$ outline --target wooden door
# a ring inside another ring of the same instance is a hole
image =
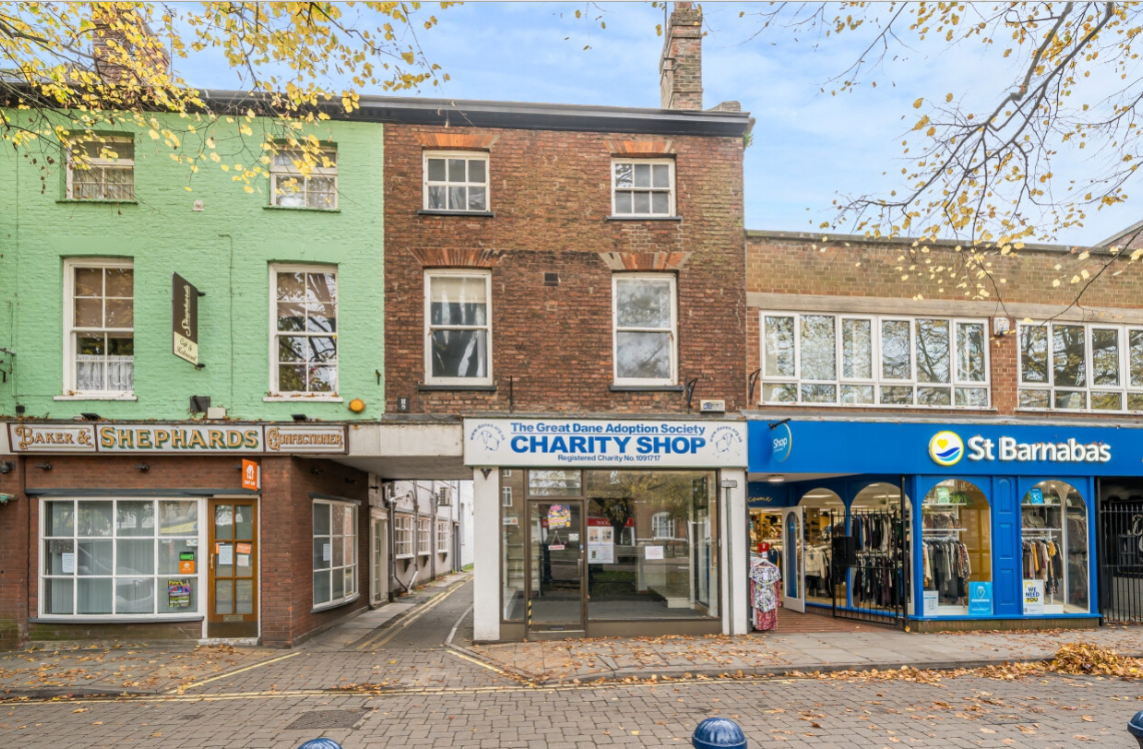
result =
[[[258,549],[257,504],[253,500],[213,499],[209,501],[209,560],[207,637],[258,637]]]

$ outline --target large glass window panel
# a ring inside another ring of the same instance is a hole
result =
[[[313,599],[315,606],[334,604],[351,599],[356,592],[357,545],[356,540],[357,507],[351,503],[321,500],[315,500],[313,506],[313,523],[314,531],[312,541]],[[241,613],[253,613],[253,580],[236,579],[236,605]],[[404,516],[399,516],[395,525],[397,556],[404,556],[401,536]],[[237,578],[251,577],[252,569],[238,567]],[[241,532],[244,527],[240,523],[236,528]]]
[[[765,383],[762,388],[762,399],[766,402],[771,402],[790,403],[797,402],[797,390],[798,386],[795,384],[781,383],[777,384]]]
[[[872,321],[863,319],[842,319],[842,354],[843,358],[842,377],[848,379],[873,379],[873,366]]]
[[[936,319],[917,319],[915,324],[916,359],[917,363],[917,381],[925,383],[949,383],[951,378],[951,363],[950,358],[951,344],[950,339],[951,333],[949,321]]]
[[[484,330],[446,330],[435,330],[432,334],[432,376],[446,378],[483,378],[488,375],[487,334]]]
[[[133,386],[133,269],[129,267],[83,267],[73,266],[70,270],[73,282],[73,293],[69,301],[72,309],[66,317],[69,329],[67,334],[72,345],[74,358],[69,364],[68,381],[74,383],[70,386],[80,392],[129,392]]]
[[[957,380],[961,382],[977,382],[984,383],[987,379],[986,364],[986,348],[985,325],[981,323],[974,323],[958,322],[956,326],[957,330]]]
[[[1097,386],[1114,386],[1120,384],[1120,331],[1116,329],[1095,328],[1091,329],[1092,362],[1092,385]]]
[[[581,471],[568,469],[534,469],[528,471],[528,493],[533,496],[580,496],[582,492],[583,476]]]
[[[913,401],[913,386],[882,386],[880,389],[880,402],[885,405],[912,405]]]
[[[834,316],[816,315],[804,315],[801,319],[801,378],[805,380],[835,380],[837,376],[836,369],[836,353],[835,320]],[[831,401],[835,400],[835,396],[828,399]]]
[[[618,325],[623,328],[667,328],[671,327],[672,307],[672,286],[670,280],[641,279],[637,280],[622,280],[616,284],[617,299],[616,304]]]
[[[802,402],[809,403],[837,403],[837,386],[833,384],[820,384],[806,383],[801,386],[801,390]]]
[[[967,614],[970,583],[991,581],[991,534],[989,501],[982,490],[975,484],[961,479],[945,479],[929,490],[922,503],[922,537],[921,572],[925,600],[936,599],[939,616]]]
[[[274,326],[276,341],[273,353],[277,358],[277,391],[285,393],[336,393],[338,388],[337,276],[335,270],[279,270],[276,274],[277,319]]]
[[[469,277],[448,275],[432,277],[430,285],[432,294],[431,303],[431,320],[434,325],[483,325],[487,323],[487,285],[484,276]]]
[[[1046,326],[1025,325],[1020,327],[1019,336],[1021,381],[1030,384],[1048,384],[1048,332]]]
[[[109,578],[82,578],[76,581],[77,589],[77,604],[76,613],[80,615],[105,615],[114,613],[113,608],[114,599],[113,588],[113,580]]]
[[[1068,325],[1054,324],[1052,328],[1052,358],[1053,382],[1058,387],[1084,387],[1087,382],[1087,367],[1085,345],[1085,327],[1081,325]]]
[[[765,369],[764,374],[769,377],[795,377],[795,343],[794,318],[783,316],[764,316]]]
[[[487,380],[490,376],[489,332],[490,316],[490,301],[488,297],[488,277],[484,275],[463,275],[439,273],[428,275],[429,317],[429,377],[438,381],[459,380]]]
[[[664,333],[618,332],[617,337],[617,377],[625,379],[669,379],[671,375],[671,334]]]
[[[881,325],[881,375],[884,379],[907,380],[912,379],[912,374],[910,340],[910,322],[906,320],[882,320]]]
[[[524,532],[527,521],[524,509],[524,490],[525,470],[502,469],[500,473],[501,495],[501,595],[502,617],[505,622],[522,622],[525,618],[525,549]]]
[[[674,338],[674,278],[666,276],[655,277],[629,276],[615,278],[615,375],[618,380],[652,380],[662,382],[670,381],[673,377]]]
[[[874,385],[848,385],[842,384],[841,389],[840,403],[853,404],[853,405],[874,403]]]
[[[1132,387],[1143,387],[1143,330],[1129,330],[1129,339],[1130,377],[1129,384]]]
[[[1089,572],[1087,510],[1083,497],[1074,486],[1062,481],[1049,480],[1039,482],[1026,493],[1021,502],[1022,554],[1022,576],[1025,583],[1033,582],[1043,588],[1044,614],[1087,613],[1089,604],[1088,585]]]

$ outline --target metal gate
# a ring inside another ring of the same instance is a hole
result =
[[[906,628],[908,605],[911,594],[905,498],[902,484],[900,506],[881,509],[851,509],[848,535],[843,521],[835,524],[832,559],[833,567],[833,615],[837,618],[856,620],[902,628]]]
[[[1100,613],[1106,623],[1143,623],[1143,501],[1133,498],[1126,501],[1105,502],[1099,507],[1098,526]]]

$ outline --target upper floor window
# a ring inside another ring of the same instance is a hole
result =
[[[427,383],[449,385],[489,385],[493,382],[490,358],[491,342],[491,276],[487,271],[457,270],[434,270],[426,272],[425,280],[426,326],[425,361]]]
[[[1019,404],[1021,408],[1085,411],[1143,411],[1143,327],[1072,323],[1021,324],[1019,329],[1020,375]]]
[[[133,266],[130,260],[70,260],[65,266],[65,394],[124,396],[133,390],[134,361],[133,356]]]
[[[271,361],[271,393],[287,395],[327,394],[334,397],[338,391],[338,329],[337,318],[338,296],[336,267],[300,266],[272,266],[271,271],[272,300]]]
[[[669,512],[659,512],[652,515],[652,531],[653,539],[657,540],[674,538],[675,526],[674,521]]]
[[[489,210],[489,155],[465,152],[455,153],[438,153],[424,154],[424,210],[468,212],[485,212]]]
[[[67,197],[76,200],[134,200],[134,143],[130,137],[110,136],[94,136],[72,144],[68,160],[67,179]]]
[[[674,162],[670,160],[613,160],[612,167],[613,216],[640,216],[663,217],[673,216],[675,212],[674,185]]]
[[[337,150],[326,147],[312,157],[314,164],[308,164],[305,152],[297,149],[280,150],[272,157],[270,170],[273,205],[281,207],[335,210],[338,206],[337,169]]]
[[[985,320],[835,315],[812,313],[761,313],[762,403],[785,403],[984,408],[989,406],[989,369]]]
[[[677,324],[676,279],[673,274],[656,273],[652,274],[617,274],[613,276],[614,332],[614,381],[620,385],[673,385],[677,378],[676,336]]]

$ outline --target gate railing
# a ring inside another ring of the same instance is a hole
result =
[[[1098,576],[1100,592],[1100,612],[1105,622],[1126,623],[1143,623],[1143,502],[1136,501],[1106,502],[1100,505],[1097,524],[1099,561]]]

